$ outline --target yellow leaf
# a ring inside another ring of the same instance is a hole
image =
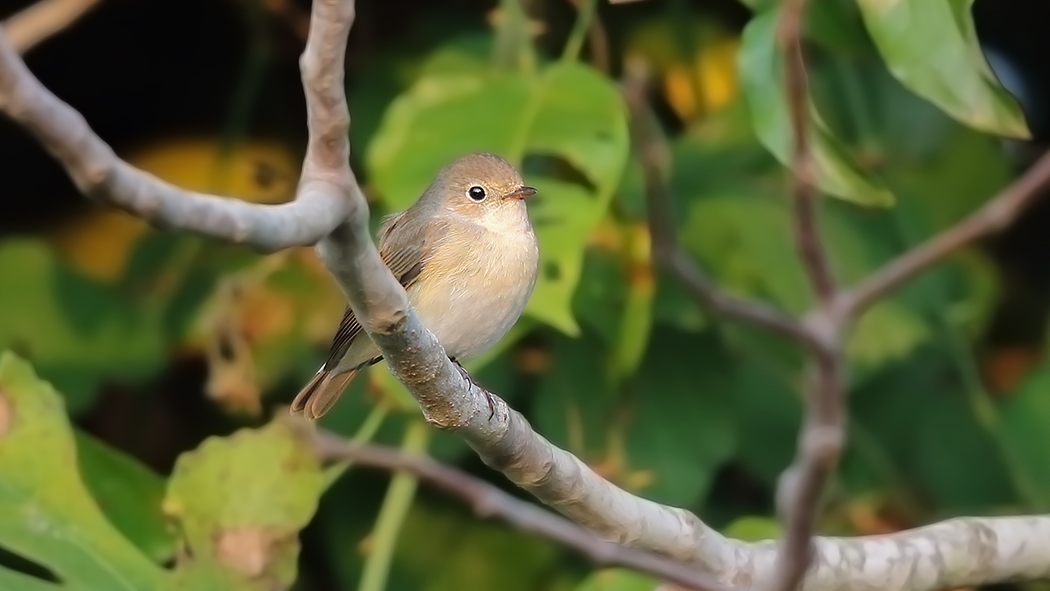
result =
[[[298,174],[297,161],[291,150],[275,141],[250,141],[225,153],[218,138],[175,138],[161,141],[126,154],[128,162],[164,180],[187,190],[225,195],[259,203],[277,203],[286,201],[293,196]],[[113,282],[123,275],[131,251],[148,229],[144,222],[119,210],[107,208],[99,208],[58,227],[52,232],[51,239],[57,251],[84,274],[102,281]]]
[[[227,155],[222,152],[223,147],[218,138],[177,138],[146,146],[127,155],[127,162],[187,190],[222,194],[258,203],[277,203],[286,201],[293,195],[298,175],[297,160],[288,148],[276,142],[255,140],[233,148]]]
[[[642,56],[651,64],[667,102],[684,122],[693,122],[726,105],[738,95],[736,56],[740,42],[739,37],[706,16],[689,23],[674,23],[663,20],[653,21],[638,28],[629,45],[629,53]]]

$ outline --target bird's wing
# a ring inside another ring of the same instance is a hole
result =
[[[381,258],[406,290],[411,287],[418,279],[437,241],[444,235],[445,225],[437,222],[428,224],[406,224],[404,211],[387,219],[382,225],[379,232],[379,247]],[[333,341],[323,369],[335,369],[363,329],[348,305]],[[392,243],[401,245],[397,250],[393,250]]]

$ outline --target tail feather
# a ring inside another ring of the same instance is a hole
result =
[[[346,372],[337,373],[322,368],[299,393],[292,402],[290,409],[292,414],[300,414],[309,420],[316,420],[325,414],[333,406],[354,376],[358,373],[357,369]]]

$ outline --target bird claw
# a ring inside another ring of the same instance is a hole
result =
[[[492,394],[477,384],[462,365],[456,359],[451,359],[452,363],[457,367],[462,376],[471,386],[478,387],[485,394],[490,410],[489,421],[495,416],[495,406]]]

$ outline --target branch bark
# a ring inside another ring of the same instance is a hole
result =
[[[814,561],[813,541],[824,489],[837,463],[846,439],[843,403],[845,384],[841,335],[845,328],[842,322],[809,322],[807,326],[817,345],[811,352],[812,357],[807,373],[811,384],[795,459],[778,482],[777,502],[784,528],[774,577],[769,583],[773,591],[793,591],[799,587]],[[807,0],[787,0],[782,8],[776,32],[784,59],[785,81],[792,145],[791,170],[796,242],[799,255],[817,301],[817,309],[821,310],[832,304],[837,292],[828,255],[820,236],[816,213],[816,191],[815,166],[809,143],[809,104],[802,35]],[[818,314],[808,318],[820,321],[827,315]]]
[[[394,448],[372,445],[356,445],[322,430],[315,433],[315,447],[322,460],[347,460],[360,464],[396,471],[405,471],[466,501],[479,516],[499,518],[524,531],[534,533],[577,550],[599,565],[622,566],[653,574],[680,585],[710,591],[730,591],[713,577],[676,561],[651,553],[638,550],[601,539],[592,532],[574,523],[512,496],[486,482],[457,469],[424,457],[409,456]]]
[[[836,315],[846,318],[856,318],[875,302],[920,273],[962,248],[1006,228],[1050,186],[1050,151],[1039,159],[1020,177],[994,197],[984,206],[960,222],[893,260],[849,290],[839,293],[833,306]]]
[[[361,192],[347,163],[349,148],[346,133],[349,121],[342,81],[346,38],[353,20],[353,4],[336,0],[318,0],[314,6],[310,40],[302,59],[304,87],[308,105],[309,146],[295,202],[277,205],[262,205],[179,189],[124,162],[94,133],[78,112],[52,94],[33,76],[0,30],[0,111],[24,128],[62,164],[82,193],[99,202],[118,207],[157,226],[198,233],[231,242],[247,244],[266,252],[315,243],[349,215],[351,205],[360,201],[349,198]]]
[[[393,373],[417,399],[427,421],[462,436],[487,464],[556,510],[605,540],[682,562],[728,586],[751,587],[771,580],[787,587],[781,551],[775,542],[749,544],[723,537],[690,512],[636,497],[600,477],[575,456],[556,447],[532,430],[526,419],[498,399],[491,421],[487,395],[459,372],[411,311],[405,292],[382,263],[368,230],[368,207],[349,165],[348,114],[342,81],[346,39],[354,14],[352,1],[314,0],[308,44],[301,61],[308,108],[309,144],[296,202],[278,206],[253,205],[215,196],[180,191],[122,162],[73,109],[53,96],[31,75],[0,32],[0,111],[16,120],[56,157],[87,195],[159,224],[271,250],[316,242],[323,261],[341,285],[365,330],[382,350]],[[814,542],[814,561],[801,587],[806,591],[917,591],[1050,576],[1044,541],[1050,537],[1050,516],[989,519],[958,519],[894,535],[865,538],[817,538]],[[957,240],[921,256],[874,283],[877,296],[935,260]],[[810,422],[805,429],[800,457],[821,462],[828,438]],[[808,541],[811,522],[801,513],[802,529],[790,530]],[[1045,178],[1017,189],[1022,193],[1043,186]],[[739,308],[722,304],[723,311],[743,317]],[[813,405],[817,418],[826,418],[828,409]],[[1031,199],[1018,197],[1009,200],[1021,208]],[[821,392],[814,400],[828,400],[831,395]],[[701,280],[698,292],[711,293]],[[810,337],[820,332],[806,324]]]
[[[814,539],[814,564],[803,586],[804,591],[921,591],[972,586],[997,581],[1037,580],[1050,577],[1050,564],[1045,551],[1045,541],[1050,535],[1050,516],[1023,516],[999,518],[959,518],[893,534],[850,538],[819,537]],[[675,583],[701,589],[739,588],[751,589],[772,578],[778,569],[778,550],[776,541],[746,543],[722,538],[714,531],[705,548],[693,544],[694,528],[708,528],[690,513],[681,533],[682,556],[693,555],[687,563],[701,566],[702,573],[682,572],[647,553],[622,550],[622,546],[606,544],[592,534],[455,469],[425,458],[407,457],[396,450],[352,444],[330,433],[318,432],[315,444],[321,457],[343,459],[392,470],[405,470],[465,500],[481,516],[492,516],[579,550],[600,564],[619,564],[668,578]]]
[[[16,52],[24,54],[40,43],[70,26],[96,6],[102,0],[42,0],[5,19],[0,25]]]
[[[623,92],[630,116],[632,142],[643,172],[653,259],[671,274],[693,297],[703,307],[711,312],[779,334],[808,348],[814,347],[813,339],[801,322],[763,303],[732,297],[720,289],[695,263],[679,245],[673,220],[665,175],[670,160],[668,148],[646,98],[649,81],[648,67],[639,57],[626,61]]]

